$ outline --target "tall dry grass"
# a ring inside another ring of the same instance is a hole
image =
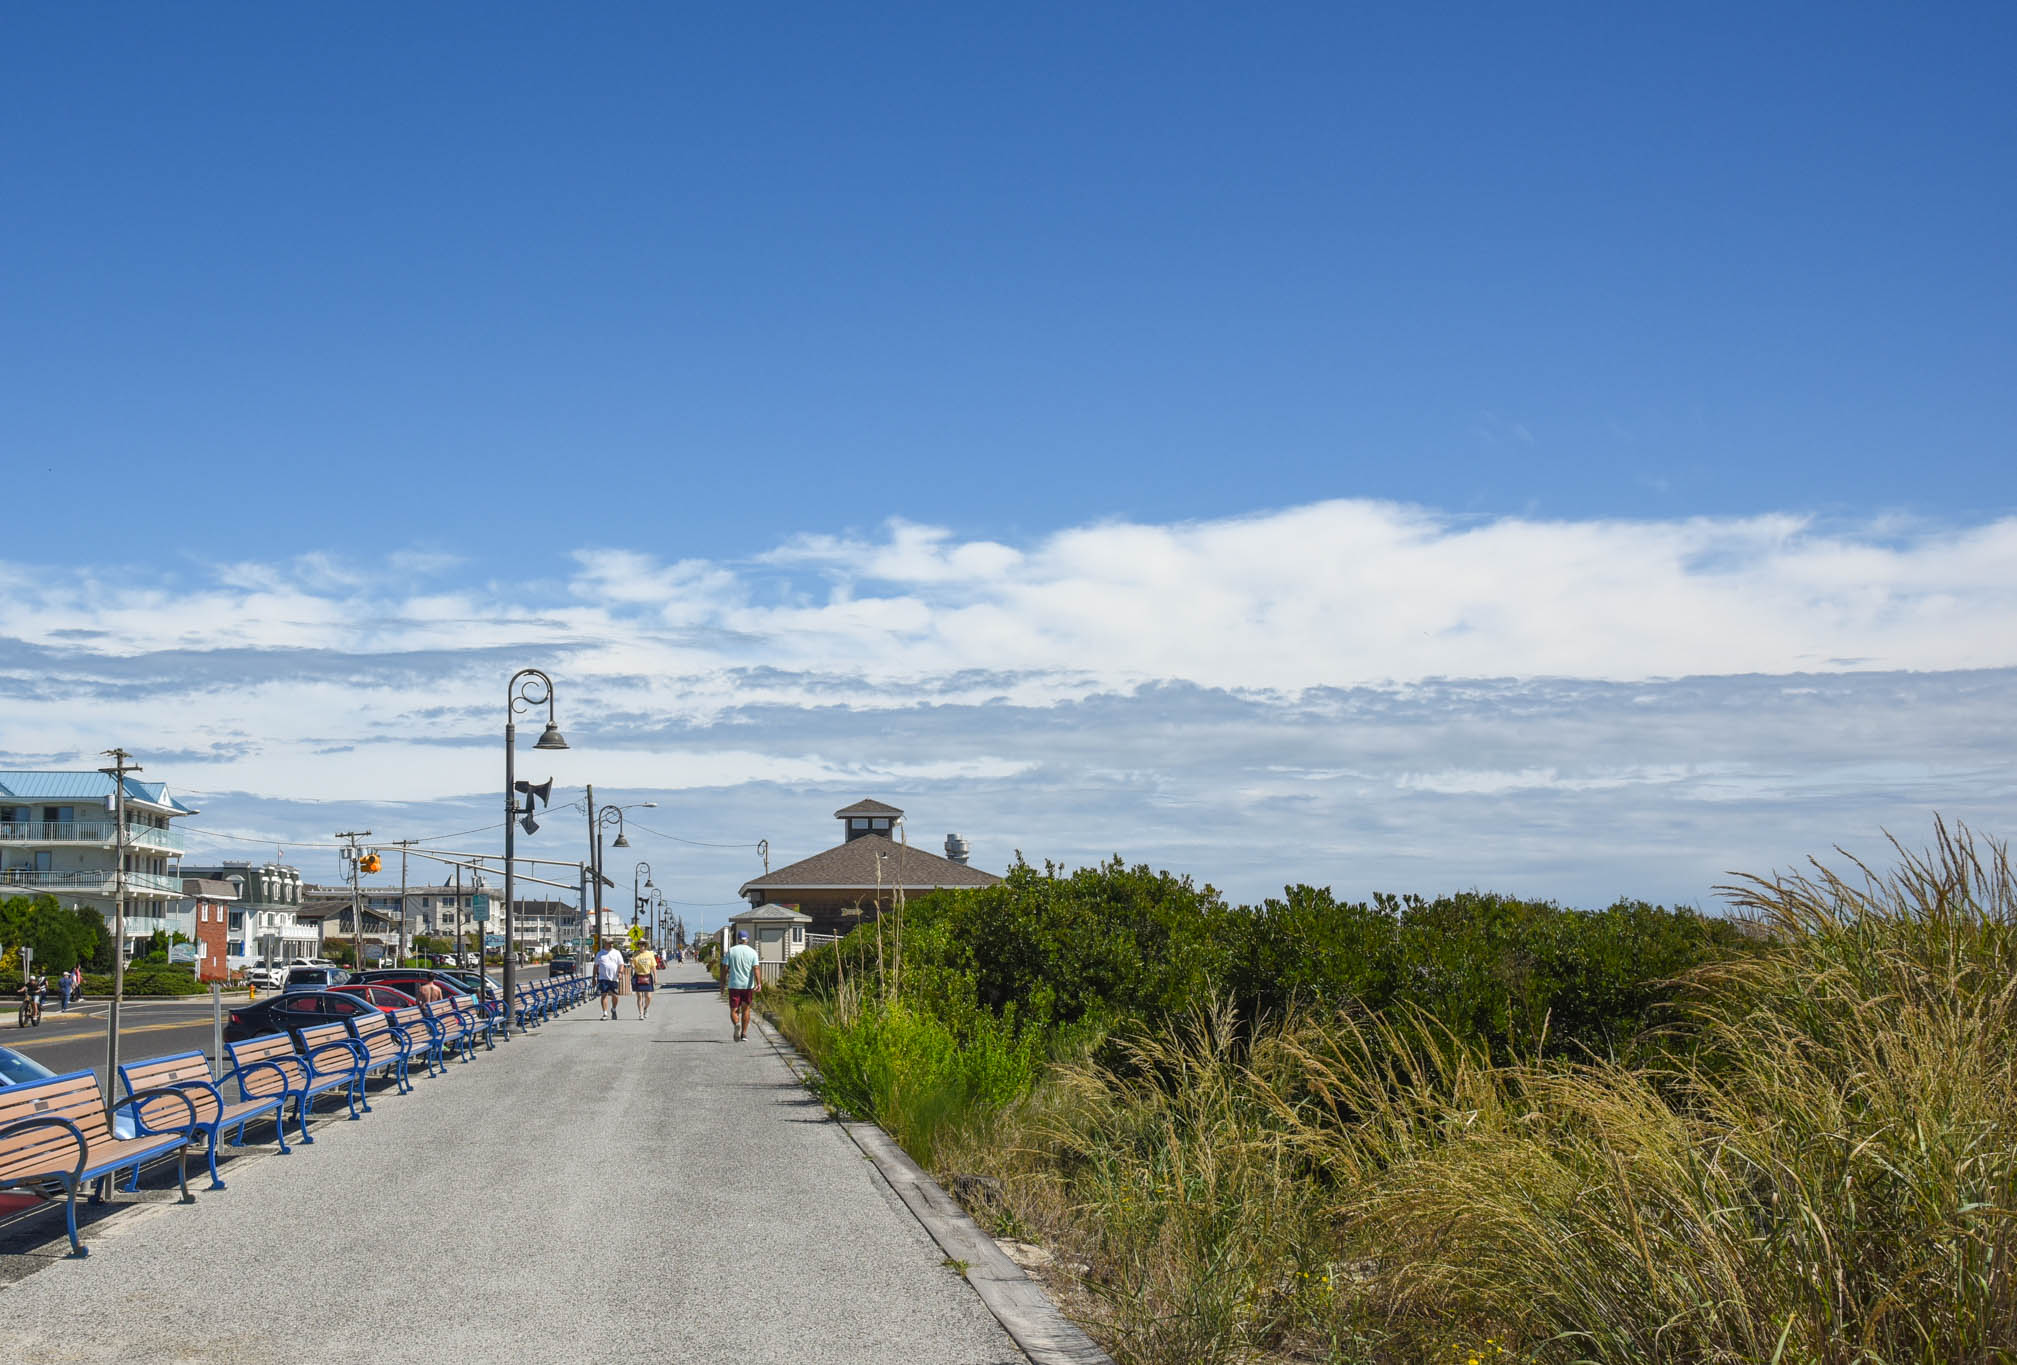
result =
[[[1206,1015],[1137,1042],[1114,1064],[1066,1066],[988,1131],[944,1151],[942,1163],[1002,1176],[997,1225],[1045,1238],[1082,1266],[1093,1330],[1126,1363],[1276,1358],[1409,1361],[1492,1354],[1559,1362],[2008,1362],[2017,1359],[2017,1279],[2011,1272],[2017,1187],[2017,894],[2006,851],[1944,826],[1924,854],[1899,848],[1897,869],[1748,879],[1728,891],[1762,936],[1759,952],[1676,983],[1677,1034],[1662,1066],[1545,1062],[1502,1065],[1423,1017],[1302,1017],[1263,1033],[1242,1057],[1224,1015]]]

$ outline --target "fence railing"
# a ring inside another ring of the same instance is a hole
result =
[[[40,821],[16,821],[0,822],[0,841],[22,843],[78,843],[110,847],[118,842],[118,822],[108,820],[54,822]],[[128,821],[126,825],[128,846],[161,848],[180,852],[186,844],[181,832]]]
[[[17,868],[0,871],[0,886],[25,888],[36,891],[62,892],[108,897],[115,895],[115,875],[112,869],[67,870],[63,871]],[[141,872],[129,872],[124,875],[128,893],[182,895],[181,878]]]

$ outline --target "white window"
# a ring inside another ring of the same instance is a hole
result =
[[[795,924],[792,928],[792,941],[795,943],[802,943],[804,933],[803,926]]]

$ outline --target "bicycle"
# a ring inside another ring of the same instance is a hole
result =
[[[25,995],[17,1013],[17,1027],[24,1028],[32,1025],[38,1027],[42,1021],[39,1000]]]

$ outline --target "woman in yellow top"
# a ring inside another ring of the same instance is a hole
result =
[[[640,1021],[646,1017],[655,991],[655,972],[658,965],[656,955],[648,948],[642,948],[631,959],[632,988]]]

